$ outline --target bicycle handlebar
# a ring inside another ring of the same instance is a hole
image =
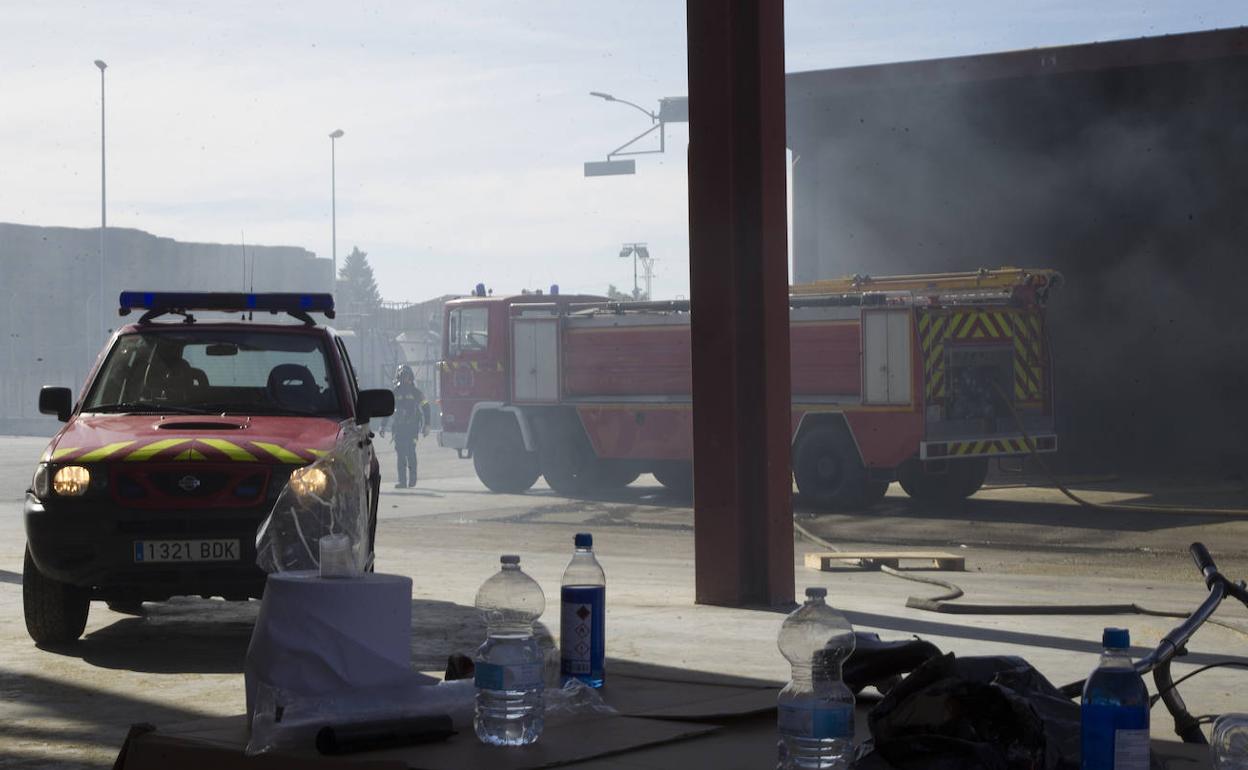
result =
[[[1217,573],[1216,565],[1211,555],[1205,545],[1199,542],[1194,542],[1189,547],[1189,551],[1197,567],[1208,584],[1213,575]]]

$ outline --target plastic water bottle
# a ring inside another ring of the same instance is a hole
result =
[[[544,611],[546,601],[539,585],[520,569],[518,555],[505,555],[500,558],[501,570],[483,583],[476,596],[475,607],[481,611],[488,628],[486,641],[478,650],[474,661],[476,694],[474,729],[479,739],[486,744],[514,746],[530,744],[538,740],[544,726],[544,656],[533,633],[533,623]]]
[[[1129,653],[1130,637],[1127,629],[1105,628],[1103,634],[1103,653],[1099,663],[1086,682],[1081,705],[1082,770],[1148,770],[1150,763],[1149,730],[1149,695],[1141,676],[1135,671]]]
[[[605,575],[592,550],[593,542],[591,533],[577,533],[574,540],[575,552],[562,578],[561,599],[561,676],[564,683],[575,678],[594,688],[600,688],[605,680]]]
[[[1238,713],[1227,713],[1219,717],[1214,724],[1210,745],[1215,770],[1248,770],[1248,714]]]
[[[856,647],[852,626],[844,617],[825,603],[825,588],[806,588],[806,602],[783,622],[778,641],[779,649],[792,665],[792,679],[781,691],[778,698],[778,770],[802,769],[839,770],[853,766],[854,696],[842,680],[842,665]]]

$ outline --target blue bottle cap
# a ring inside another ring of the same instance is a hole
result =
[[[1109,649],[1128,649],[1130,646],[1130,635],[1128,629],[1118,628],[1104,628],[1102,643],[1104,648]]]
[[[590,548],[593,544],[592,534],[588,533],[577,533],[575,536],[574,543],[577,548]]]

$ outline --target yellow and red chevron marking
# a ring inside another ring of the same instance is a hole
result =
[[[946,396],[945,348],[948,341],[1012,340],[1014,344],[1014,395],[1016,401],[1027,404],[1043,402],[1044,394],[1042,321],[1037,313],[1013,309],[952,309],[921,311],[918,322],[919,337],[923,359],[926,400],[930,403]]]
[[[51,456],[52,461],[84,463],[119,461],[132,463],[139,462],[172,462],[195,461],[230,462],[257,462],[270,459],[289,464],[305,464],[325,455],[327,451],[308,448],[297,451],[285,446],[263,441],[234,441],[218,438],[171,438],[143,442],[134,440],[116,442],[85,451],[75,447],[56,450]]]

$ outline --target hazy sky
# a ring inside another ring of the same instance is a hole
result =
[[[264,243],[298,245],[327,257],[330,252],[329,131],[343,128],[338,145],[338,257],[357,245],[369,253],[386,298],[400,300],[463,292],[479,280],[503,292],[558,283],[567,291],[632,286],[631,262],[616,257],[623,241],[647,241],[656,258],[656,296],[687,294],[685,125],[671,127],[667,154],[639,157],[636,176],[585,179],[581,168],[648,126],[643,114],[587,96],[595,89],[655,107],[659,97],[685,94],[684,4],[678,0],[527,0],[404,0],[397,2],[0,2],[0,221],[93,228],[99,221],[99,74],[91,61],[107,60],[109,223],[188,241]],[[1236,26],[1248,22],[1248,4],[1222,0],[1042,1],[789,0],[787,68],[791,71],[995,51]]]

